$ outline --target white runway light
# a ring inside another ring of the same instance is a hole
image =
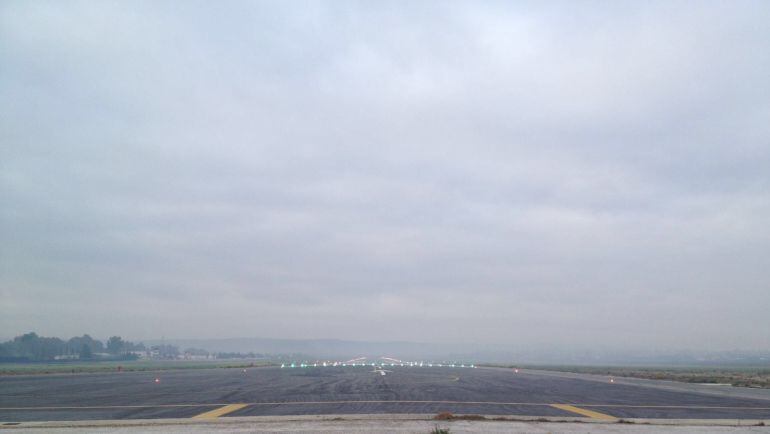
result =
[[[302,362],[281,363],[280,368],[293,368],[297,367],[301,368],[318,367],[363,367],[370,366],[374,368],[395,367],[415,368],[416,367],[440,367],[463,368],[476,368],[476,364],[456,363],[434,363],[422,361],[407,361],[386,357],[382,357],[380,362],[368,362],[366,357],[359,358],[346,361],[331,361],[315,362],[311,363],[306,361]],[[513,370],[518,373],[518,369]],[[614,382],[614,380],[609,381]]]

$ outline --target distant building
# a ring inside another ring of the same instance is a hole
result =
[[[129,354],[131,354],[135,356],[139,359],[150,359],[151,357],[150,351],[144,350],[140,351],[129,351],[128,355]]]
[[[78,354],[66,354],[64,355],[60,355],[54,356],[54,360],[76,360],[80,358]]]

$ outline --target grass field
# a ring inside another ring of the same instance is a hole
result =
[[[242,368],[258,366],[269,366],[274,364],[270,361],[258,360],[237,359],[233,360],[190,361],[182,360],[149,360],[127,361],[91,361],[32,363],[16,363],[0,364],[0,375],[60,374],[69,373],[83,373],[125,371],[153,371],[177,369],[233,368]]]
[[[663,367],[659,366],[649,367],[588,366],[527,365],[517,366],[517,367],[533,369],[601,375],[620,377],[628,377],[659,380],[666,380],[693,383],[718,384],[728,384],[739,387],[770,388],[770,367],[766,366],[756,367]]]

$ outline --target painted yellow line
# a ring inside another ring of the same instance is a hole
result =
[[[219,417],[233,412],[248,406],[248,404],[231,404],[223,407],[199,414],[193,417],[193,419],[214,419]]]
[[[612,416],[594,411],[581,408],[566,404],[552,404],[551,406],[555,408],[574,413],[589,417],[594,419],[607,420],[616,420],[616,418]]]

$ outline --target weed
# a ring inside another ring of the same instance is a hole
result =
[[[437,425],[435,425],[433,431],[432,429],[431,434],[449,434],[449,432],[450,432],[448,428],[442,428]]]

